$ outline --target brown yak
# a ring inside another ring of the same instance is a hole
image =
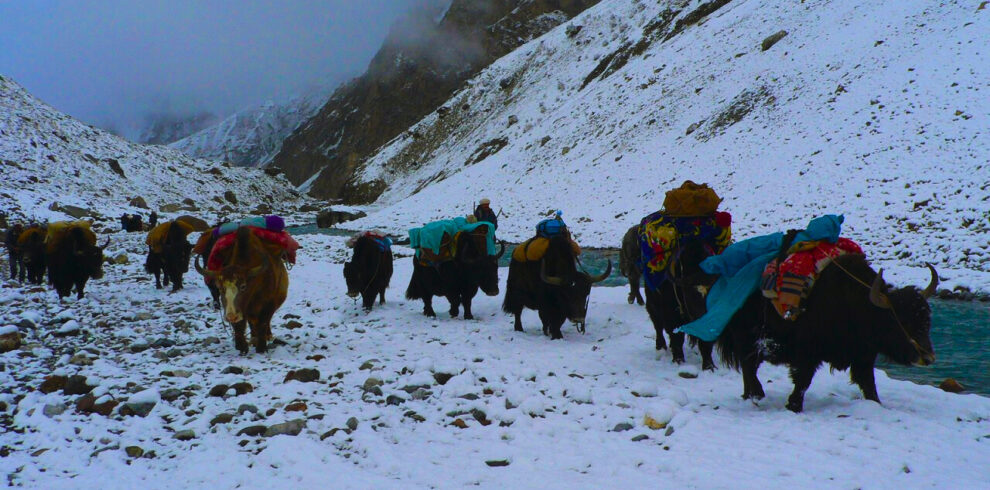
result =
[[[248,352],[249,346],[245,339],[246,326],[250,325],[251,334],[257,353],[264,353],[267,349],[267,341],[271,339],[271,319],[286,298],[289,281],[287,272],[281,258],[281,249],[274,245],[267,245],[247,227],[238,228],[236,239],[232,246],[223,251],[223,265],[216,271],[203,269],[200,265],[198,256],[195,264],[196,270],[209,279],[213,279],[219,288],[223,300],[224,318],[233,326],[235,347],[244,355]]]

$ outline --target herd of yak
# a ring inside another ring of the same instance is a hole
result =
[[[930,284],[923,291],[913,287],[891,289],[860,254],[836,257],[837,267],[826,267],[805,303],[803,315],[795,321],[782,320],[758,290],[750,296],[715,342],[696,341],[706,370],[716,369],[711,353],[717,342],[723,363],[743,372],[744,398],[758,400],[765,396],[756,372],[762,361],[788,365],[794,386],[786,408],[801,412],[805,393],[822,362],[842,371],[847,368],[867,399],[879,402],[874,377],[874,364],[879,354],[904,365],[929,365],[935,358],[929,335],[931,311],[927,300],[935,291],[938,279],[933,268]],[[219,267],[207,269],[198,263],[209,259],[217,235],[208,229],[197,245],[195,266],[210,288],[214,306],[233,327],[235,347],[244,355],[250,348],[244,333],[248,327],[257,353],[265,352],[271,337],[271,319],[287,296],[288,274],[284,255],[242,226]],[[521,313],[526,308],[538,311],[544,335],[561,340],[561,326],[569,319],[583,332],[592,285],[611,275],[611,260],[603,273],[594,276],[584,271],[568,234],[551,236],[545,255],[539,261],[510,261],[502,310],[515,316],[514,329],[522,332]],[[444,263],[426,264],[414,257],[414,269],[405,297],[424,301],[424,315],[435,316],[431,299],[439,295],[449,300],[451,317],[458,316],[462,307],[465,319],[472,319],[471,302],[479,289],[491,297],[499,294],[498,260],[505,252],[504,241],[498,253],[490,256],[485,244],[492,227],[480,226],[473,232],[462,232],[453,237],[456,252]],[[677,267],[658,289],[646,288],[645,306],[656,331],[656,350],[667,349],[664,333],[668,335],[674,363],[683,363],[685,334],[676,330],[706,312],[706,293],[716,278],[703,273],[698,265],[709,255],[705,247],[687,240],[677,243]],[[70,295],[73,286],[81,299],[87,279],[102,277],[103,250],[85,230],[70,227],[57,244],[30,243],[19,250],[34,282],[43,280],[39,267],[47,266],[48,280],[61,298]],[[363,307],[370,311],[376,298],[383,304],[393,269],[392,249],[374,234],[364,233],[353,241],[353,256],[342,268],[349,298],[362,297]],[[157,252],[149,250],[145,269],[156,276],[156,286],[161,288],[160,273],[173,290],[181,289],[194,249],[184,233],[169,232]],[[623,240],[621,270],[630,280],[629,303],[645,303],[639,291],[638,251],[634,226]]]

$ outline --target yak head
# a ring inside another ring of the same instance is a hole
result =
[[[498,261],[503,255],[505,251],[505,243],[501,242],[499,252],[495,255],[488,255],[488,226],[480,226],[472,232],[463,232],[456,235],[457,245],[457,259],[464,267],[464,273],[472,279],[487,296],[495,296],[499,294]]]
[[[101,279],[103,276],[104,250],[109,244],[109,237],[102,246],[88,245],[81,228],[75,228],[72,239],[71,254],[83,272],[93,279]]]
[[[889,326],[886,330],[889,338],[881,339],[885,348],[883,352],[891,360],[905,365],[928,366],[935,362],[935,354],[930,338],[931,312],[928,299],[934,295],[939,281],[937,272],[932,265],[927,264],[931,275],[930,281],[924,291],[912,286],[890,290],[882,278],[882,268],[877,274],[871,286],[869,297],[870,301],[874,306],[883,310],[881,319],[877,323]]]
[[[195,264],[196,270],[205,277],[214,281],[221,293],[225,319],[232,324],[239,323],[245,319],[244,315],[251,297],[255,295],[259,288],[266,286],[263,277],[259,283],[259,276],[271,269],[272,265],[259,239],[252,234],[248,228],[240,228],[228,262],[218,271],[207,270],[200,266],[198,255]]]

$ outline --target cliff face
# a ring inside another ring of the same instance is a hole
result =
[[[373,154],[376,150],[441,105],[471,77],[500,57],[596,4],[599,0],[455,0],[439,22],[427,12],[408,17],[395,26],[364,74],[338,89],[315,116],[295,130],[284,142],[271,164],[282,168],[296,186],[311,179],[310,193],[321,198],[340,198],[352,202],[372,202],[384,189],[376,185],[348,185],[357,165]]]

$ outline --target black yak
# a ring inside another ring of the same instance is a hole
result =
[[[45,250],[45,246],[44,242],[46,234],[45,230],[39,226],[35,225],[28,228],[22,233],[18,239],[18,245],[21,250],[24,268],[27,272],[27,278],[31,283],[40,284],[43,282],[46,269]]]
[[[889,290],[880,273],[875,273],[862,255],[852,254],[838,257],[822,271],[804,305],[804,312],[794,321],[782,319],[760,291],[756,291],[735,314],[717,340],[723,363],[743,372],[744,399],[762,399],[765,395],[756,373],[762,360],[789,366],[794,387],[785,407],[797,413],[803,410],[804,395],[815,373],[823,362],[838,370],[850,369],[850,380],[859,386],[865,398],[880,403],[874,379],[874,364],[879,353],[902,365],[931,365],[936,358],[930,339],[930,309],[927,299],[933,295],[938,283],[937,273],[930,264],[931,281],[924,291],[911,287]]]
[[[183,288],[183,273],[187,273],[193,246],[187,241],[187,236],[192,230],[192,226],[177,220],[160,224],[149,232],[146,242],[149,247],[145,265],[146,272],[155,275],[156,288],[160,289],[171,282],[173,293]],[[164,282],[161,276],[164,272]]]
[[[380,304],[385,304],[385,290],[389,285],[393,270],[393,256],[390,248],[374,237],[365,235],[357,238],[354,243],[352,259],[344,264],[343,272],[347,287],[347,296],[354,298],[361,296],[363,308],[367,311],[371,310],[376,296],[380,298]]]
[[[436,317],[431,301],[434,296],[444,296],[450,304],[450,317],[458,317],[460,306],[464,307],[464,319],[473,319],[471,303],[479,288],[487,295],[494,296],[499,293],[498,280],[498,259],[504,254],[505,244],[501,243],[501,250],[495,255],[488,255],[487,234],[491,232],[488,226],[480,226],[471,232],[457,232],[453,238],[453,247],[456,253],[452,258],[432,265],[423,264],[419,257],[413,257],[414,269],[406,294],[407,299],[422,299],[424,303],[424,315],[431,317]]]
[[[620,254],[620,273],[629,280],[630,291],[627,300],[630,305],[635,302],[640,305],[644,305],[644,300],[640,292],[640,286],[642,275],[639,263],[640,263],[642,254],[639,242],[639,235],[640,225],[633,225],[623,236]]]
[[[88,224],[76,222],[63,222],[49,224],[46,248],[46,260],[49,281],[55,289],[60,299],[69,296],[74,286],[79,300],[83,298],[85,285],[89,279],[100,279],[103,275],[102,267],[104,260],[103,251],[109,243],[109,237],[103,246],[97,246],[95,234],[90,230]]]
[[[521,262],[513,259],[510,263],[505,297],[502,310],[515,316],[514,329],[522,332],[521,313],[524,308],[537,310],[542,321],[544,335],[549,335],[553,339],[562,339],[561,326],[567,318],[578,324],[580,330],[584,331],[588,304],[592,284],[605,280],[611,274],[612,264],[610,260],[605,272],[597,276],[593,276],[578,270],[576,255],[569,237],[565,233],[551,237],[545,254],[541,260]]]

